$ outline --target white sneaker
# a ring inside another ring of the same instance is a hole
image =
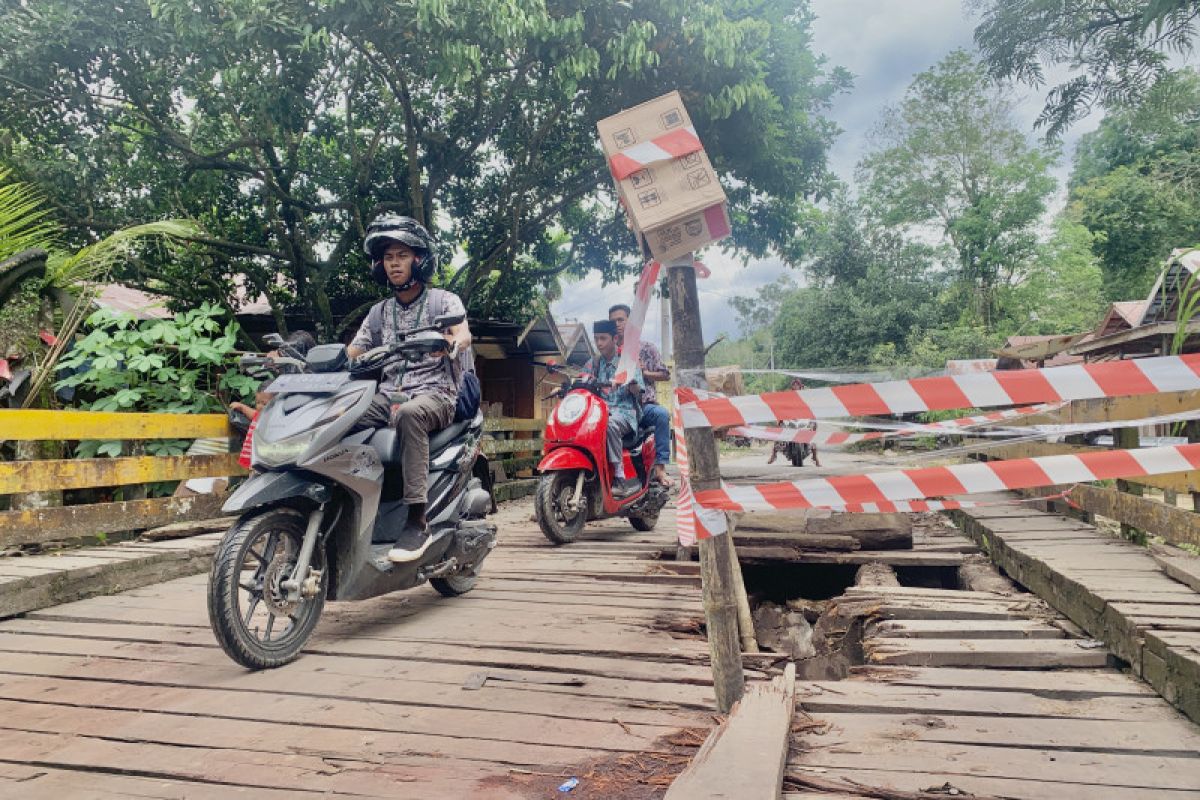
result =
[[[423,532],[406,526],[397,540],[387,554],[388,560],[394,563],[407,563],[417,560],[422,557],[432,541],[432,537],[427,531]]]

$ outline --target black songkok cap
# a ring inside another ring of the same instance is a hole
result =
[[[608,334],[613,336],[617,336],[617,325],[615,321],[606,319],[595,321],[593,325],[593,334]]]

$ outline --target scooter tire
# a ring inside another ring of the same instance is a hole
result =
[[[314,550],[312,566],[323,571],[320,589],[315,596],[301,600],[298,617],[277,640],[261,641],[249,630],[247,621],[264,601],[253,602],[253,595],[247,590],[252,602],[248,612],[243,611],[240,590],[246,590],[242,583],[252,546],[267,532],[268,542],[272,529],[290,538],[296,551],[303,540],[307,521],[304,514],[292,508],[276,508],[242,517],[224,536],[215,554],[208,584],[208,612],[210,624],[221,647],[232,660],[249,669],[258,670],[281,666],[297,659],[322,614],[328,584],[321,549]]]
[[[477,576],[473,575],[452,575],[446,577],[430,579],[430,585],[440,594],[446,597],[457,597],[470,591],[476,586]]]
[[[634,517],[630,517],[630,522],[633,528],[640,532],[650,532],[655,528],[659,518],[659,514],[655,513],[652,515]]]
[[[562,545],[574,542],[586,523],[588,515],[586,510],[591,500],[585,494],[582,499],[583,507],[571,520],[559,519],[555,504],[564,496],[564,492],[573,492],[577,473],[566,471],[553,471],[543,475],[539,481],[535,497],[535,516],[541,530],[548,540],[557,545]]]

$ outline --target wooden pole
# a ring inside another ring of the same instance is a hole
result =
[[[719,535],[699,542],[703,598],[717,707],[721,713],[727,713],[744,693],[745,683],[741,660],[735,571],[739,569],[731,535]],[[685,258],[667,263],[675,362],[678,385],[702,388],[705,355],[693,258],[690,254]],[[698,491],[717,487],[720,481],[717,448],[711,427],[685,429],[692,489]]]
[[[1139,432],[1137,428],[1119,428],[1114,430],[1114,447],[1122,449],[1135,449],[1139,447]],[[1145,533],[1126,523],[1121,523],[1120,529],[1123,536],[1139,543],[1145,544]],[[1139,496],[1143,494],[1142,486],[1122,480],[1117,480],[1117,489],[1122,492]]]

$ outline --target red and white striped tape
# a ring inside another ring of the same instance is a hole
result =
[[[693,545],[699,540],[726,532],[727,528],[725,516],[722,512],[699,508],[695,505],[690,485],[686,437],[681,426],[678,409],[672,414],[676,443],[676,460],[680,475],[680,485],[677,497],[677,533],[679,544],[686,546]]]
[[[959,409],[1025,405],[1200,389],[1200,353],[1180,356],[1170,356],[1039,369],[1005,371],[842,386],[731,397],[702,399],[682,391],[678,396],[684,427],[721,427],[792,419],[821,419]]]
[[[684,156],[699,151],[703,147],[693,126],[684,126],[645,142],[640,142],[622,150],[609,158],[611,175],[618,181],[652,164]]]
[[[885,423],[832,421],[833,425],[867,428],[884,427],[883,431],[855,434],[843,432],[824,432],[808,429],[783,428],[764,426],[738,426],[728,429],[728,434],[769,441],[807,443],[818,445],[841,446],[886,438],[960,432],[966,433],[977,427],[1040,413],[1057,408],[1061,404],[1039,404],[1039,405],[923,424],[891,424]],[[1040,432],[1040,429],[1018,429],[1006,428],[997,433],[1009,436]],[[1159,418],[1150,418],[1147,423],[1157,422]],[[1109,423],[1099,427],[1103,428],[1112,427]],[[1071,432],[1060,429],[1054,433]],[[1055,426],[1066,429],[1074,426]],[[973,435],[981,435],[977,430]]]
[[[627,383],[637,366],[641,348],[641,339],[651,293],[656,284],[661,267],[660,262],[651,259],[644,266],[636,288],[635,301],[624,327],[622,349],[616,372],[613,378],[614,384],[621,385]]]
[[[833,446],[844,446],[864,441],[879,440],[887,436],[902,435],[898,433],[872,432],[868,433],[850,433],[835,431],[831,432],[806,429],[753,426],[738,426],[727,430],[727,434],[768,441]]]
[[[810,479],[799,481],[741,486],[724,484],[722,488],[695,493],[695,502],[705,509],[735,511],[863,506],[918,501],[976,493],[1071,484],[1108,479],[1125,479],[1200,469],[1200,443],[1137,449],[1040,457]]]

